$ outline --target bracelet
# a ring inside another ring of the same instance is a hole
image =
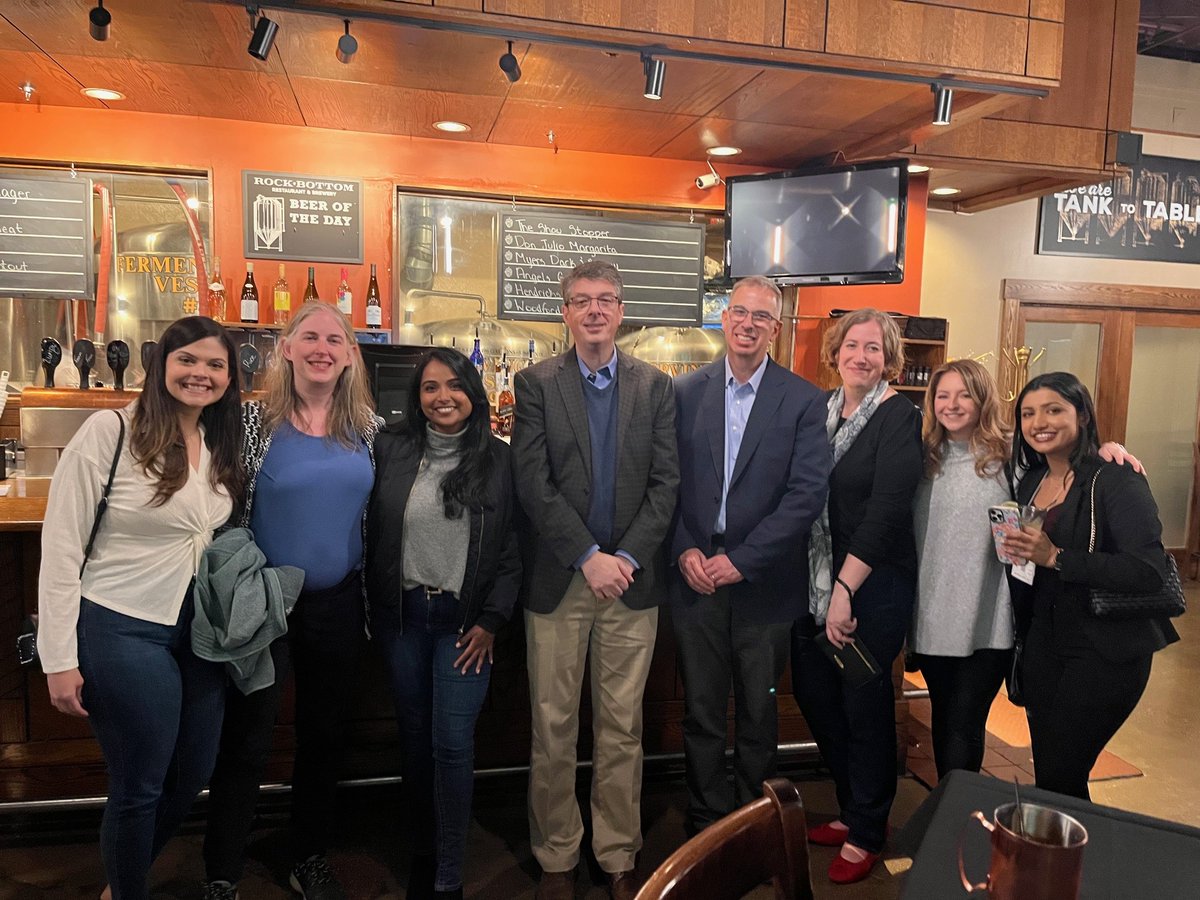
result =
[[[850,600],[853,600],[856,592],[839,576],[835,578],[836,583],[842,586],[846,591]]]

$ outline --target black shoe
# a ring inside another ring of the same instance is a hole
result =
[[[205,883],[202,887],[202,896],[203,900],[239,900],[238,890],[235,885],[227,881],[219,880]]]
[[[434,900],[463,900],[463,889],[461,886],[454,889],[445,891],[437,890],[433,893]]]
[[[291,887],[306,900],[347,900],[344,891],[325,856],[316,854],[294,867],[290,874],[289,882]]]

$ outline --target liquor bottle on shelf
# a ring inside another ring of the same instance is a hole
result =
[[[530,367],[534,365],[536,361],[535,354],[535,339],[530,338],[528,342],[528,354],[525,367]]]
[[[315,267],[311,266],[308,269],[308,279],[303,298],[303,302],[315,301],[319,300],[319,296],[315,282]]]
[[[291,296],[285,272],[285,266],[281,263],[279,267],[279,277],[273,288],[273,302],[274,324],[279,325],[285,325],[290,321],[291,305]]]
[[[497,399],[497,433],[503,437],[511,437],[513,428],[514,419],[515,399],[509,384],[509,368],[506,359],[502,364],[499,375],[499,387]]]
[[[365,316],[368,328],[382,328],[382,307],[376,271],[376,264],[372,263],[370,270],[370,278],[367,291]]]
[[[247,262],[247,272],[245,281],[242,288],[240,313],[242,322],[255,324],[259,323],[259,293],[254,278],[252,262]]]
[[[210,317],[216,321],[222,323],[226,321],[226,297],[224,284],[222,280],[220,258],[214,256],[214,267],[208,289],[208,304]]]
[[[480,338],[478,333],[478,329],[476,329],[473,348],[469,356],[471,362],[480,376],[481,380],[484,380],[485,359],[481,350]]]
[[[338,310],[347,316],[351,318],[353,310],[353,297],[352,292],[348,283],[348,271],[346,267],[342,267],[340,271],[340,280],[338,285],[336,297]]]

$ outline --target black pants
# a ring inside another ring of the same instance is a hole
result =
[[[777,686],[787,661],[790,624],[749,625],[737,623],[728,589],[719,589],[714,595],[671,606],[671,614],[685,694],[685,714],[682,722],[689,798],[688,807],[689,828],[698,831],[761,795],[763,781],[775,775],[778,745]],[[728,698],[732,687],[735,701],[734,786],[730,787],[726,764]]]
[[[913,576],[885,565],[876,568],[856,593],[852,611],[859,623],[854,637],[865,645],[881,667],[881,673],[862,687],[850,687],[813,640],[822,630],[808,614],[797,621],[793,629],[792,655],[793,691],[804,717],[835,780],[841,820],[850,827],[848,841],[868,852],[878,853],[884,845],[888,815],[895,796],[898,773],[894,690],[890,666],[901,650],[910,622],[915,589]]]
[[[365,651],[364,616],[359,573],[355,572],[331,589],[302,593],[288,620],[289,634],[270,647],[276,667],[275,684],[246,696],[232,686],[228,691],[219,757],[210,784],[209,812],[203,850],[208,880],[238,881],[242,874],[245,852],[289,667],[294,671],[296,748],[292,784],[292,851],[296,862],[325,851],[328,829],[335,816],[336,787],[345,747],[346,722],[356,691],[358,670]]]
[[[986,723],[992,702],[996,696],[1007,672],[1012,650],[980,649],[965,657],[918,655],[917,660],[929,690],[932,716],[932,736],[934,756],[939,779],[954,769],[963,769],[979,773],[985,752]]]
[[[1091,648],[1071,641],[1065,629],[1056,631],[1047,621],[1035,620],[1026,639],[1023,662],[1027,716],[1030,728],[1037,787],[1089,800],[1088,777],[1102,750],[1135,708],[1148,683],[1153,656],[1148,655],[1126,662],[1111,662]]]

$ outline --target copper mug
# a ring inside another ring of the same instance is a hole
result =
[[[967,893],[986,892],[990,897],[1002,900],[1073,900],[1078,897],[1087,831],[1078,820],[1054,809],[1030,803],[1020,803],[1020,823],[1015,820],[1016,802],[996,807],[991,823],[981,811],[974,811],[970,818],[990,832],[992,849],[990,866],[986,881],[975,883],[966,874],[961,837],[958,849],[959,873]]]

